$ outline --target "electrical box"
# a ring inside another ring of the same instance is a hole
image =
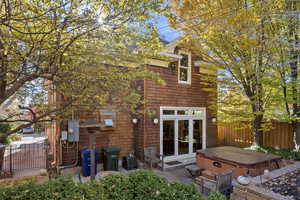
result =
[[[66,131],[62,131],[61,134],[61,139],[62,141],[66,141],[68,138],[68,132]]]
[[[68,141],[71,142],[79,142],[79,121],[75,120],[69,120],[68,123]]]

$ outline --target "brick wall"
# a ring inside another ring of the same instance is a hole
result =
[[[192,107],[207,107],[207,145],[208,147],[217,145],[217,126],[211,122],[212,111],[208,109],[208,103],[212,97],[207,93],[209,92],[204,91],[205,86],[201,84],[201,76],[206,76],[203,74],[199,74],[199,67],[192,67],[192,77],[191,84],[178,84],[178,70],[172,70],[169,68],[153,66],[148,66],[149,69],[160,74],[161,78],[165,81],[166,85],[161,85],[152,81],[145,81],[145,87],[144,85],[146,103],[145,108],[155,113],[151,115],[146,115],[144,123],[145,125],[145,146],[154,146],[159,147],[160,143],[160,130],[159,132],[160,127],[159,124],[154,125],[151,120],[153,117],[158,118],[160,117],[160,106]]]
[[[115,117],[108,116],[107,118],[113,118],[115,123],[114,128],[111,128],[99,131],[96,134],[96,149],[100,150],[107,146],[118,146],[122,149],[120,155],[121,157],[129,154],[134,148],[134,137],[133,126],[131,122],[131,116],[127,114],[121,113],[116,113]],[[69,165],[75,163],[80,157],[79,151],[85,148],[89,148],[89,134],[86,129],[80,128],[79,142],[77,147],[77,143],[65,142],[61,142],[59,141],[61,131],[67,130],[67,122],[63,121],[57,126],[60,127],[56,130],[52,130],[52,134],[50,129],[47,134],[56,135],[57,140],[51,140],[50,145],[52,142],[52,148],[56,155],[58,163],[61,165]],[[94,111],[82,109],[75,112],[75,119],[79,119],[80,122],[83,122],[94,119],[94,120],[101,121],[101,117],[98,111]]]
[[[148,65],[147,67],[151,70],[160,74],[161,78],[165,81],[166,85],[161,85],[153,81],[138,81],[138,85],[142,88],[141,91],[146,104],[139,108],[139,110],[149,110],[155,113],[150,115],[146,113],[139,116],[140,121],[136,126],[131,123],[132,116],[122,113],[117,113],[115,117],[115,128],[111,130],[100,133],[97,137],[96,145],[99,150],[108,145],[122,147],[121,156],[126,155],[134,149],[141,159],[143,155],[143,150],[145,147],[154,146],[159,147],[160,141],[159,124],[154,125],[152,121],[152,117],[159,118],[159,112],[160,106],[198,107],[207,107],[207,145],[208,147],[217,145],[217,128],[215,124],[211,123],[212,112],[208,108],[208,103],[211,98],[208,93],[203,90],[203,88],[208,87],[201,84],[201,77],[206,76],[203,74],[199,74],[199,67],[192,67],[192,79],[191,84],[179,84],[177,70],[172,70],[168,68]],[[67,165],[75,162],[78,154],[77,147],[71,144],[60,146],[60,142],[59,140],[61,131],[66,129],[65,122],[60,124],[56,121],[56,128],[48,133],[52,138],[51,145],[57,161],[64,165]],[[78,119],[82,122],[93,119],[100,121],[102,120],[98,112],[94,110],[82,109],[76,112],[75,119]],[[78,147],[79,150],[89,146],[89,136],[86,130],[82,129],[80,131],[80,141]]]

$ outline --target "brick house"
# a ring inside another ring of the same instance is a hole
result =
[[[83,108],[78,108],[75,112],[76,118],[80,123],[92,119],[99,121],[107,119],[112,119],[114,123],[113,127],[102,130],[97,134],[96,143],[96,148],[101,149],[106,146],[117,146],[121,147],[121,156],[125,156],[134,151],[139,159],[143,160],[143,151],[145,147],[157,147],[164,156],[166,161],[171,161],[195,157],[195,150],[201,149],[217,145],[217,130],[216,123],[212,119],[216,117],[208,107],[210,101],[214,100],[203,88],[208,87],[201,84],[203,77],[208,75],[201,67],[201,63],[198,57],[187,51],[180,50],[175,42],[166,44],[167,53],[163,53],[173,59],[173,62],[161,60],[150,59],[146,66],[151,70],[159,73],[161,78],[165,81],[166,85],[161,85],[153,81],[144,80],[140,81],[142,95],[146,103],[143,106],[145,110],[151,110],[152,114],[144,113],[143,115],[133,116],[113,110],[102,109],[90,111]],[[80,150],[89,146],[89,135],[85,129],[78,129],[79,138],[75,139],[71,137],[66,140],[62,140],[62,131],[68,131],[68,122],[62,123],[54,122],[46,131],[48,136],[55,163],[61,166],[77,164]],[[49,96],[49,101],[58,102],[62,100],[60,96],[53,94]],[[217,88],[212,83],[211,88]]]

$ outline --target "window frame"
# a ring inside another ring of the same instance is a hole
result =
[[[183,84],[191,84],[191,53],[189,52],[183,51],[179,51],[179,55],[184,54],[188,56],[188,66],[181,66],[181,59],[178,59],[178,83]],[[186,69],[187,69],[187,81],[180,80],[180,70],[181,68]]]

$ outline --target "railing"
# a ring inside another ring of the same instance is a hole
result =
[[[40,141],[42,142],[26,144],[15,145],[11,145],[7,147],[6,146],[4,157],[2,170],[7,171],[13,172],[14,171],[26,169],[45,168],[47,167],[47,163],[48,145],[44,142],[46,141]]]

